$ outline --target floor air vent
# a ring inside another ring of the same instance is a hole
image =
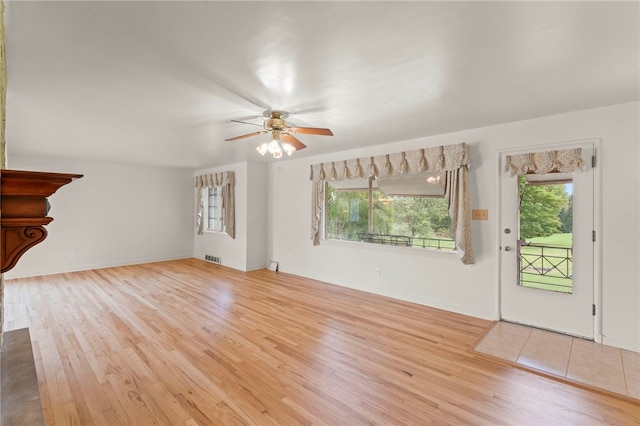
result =
[[[217,264],[221,264],[221,257],[218,257],[210,255],[205,255],[205,260]]]

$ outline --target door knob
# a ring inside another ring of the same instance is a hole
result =
[[[504,249],[504,251],[510,251],[513,249],[509,246],[505,246]]]
[[[512,231],[508,228],[505,228],[504,231],[505,234],[510,234],[511,232]]]

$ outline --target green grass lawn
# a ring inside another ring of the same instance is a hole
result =
[[[559,233],[561,234],[556,234],[546,237],[530,238],[532,239],[527,240],[527,243],[550,246],[567,247],[569,248],[572,247],[572,233]]]
[[[544,248],[532,246],[522,246],[521,251],[523,267],[529,265],[529,267],[524,269],[520,274],[521,285],[531,287],[568,293],[572,293],[572,278],[565,277],[565,275],[572,276],[572,255],[571,251],[566,249],[572,247],[572,233],[564,233],[562,234],[556,234],[546,237],[532,238],[526,242],[530,244],[541,245],[545,246]]]

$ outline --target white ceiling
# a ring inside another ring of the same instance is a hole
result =
[[[299,126],[330,127],[335,137],[299,135],[308,148],[295,154],[295,158],[440,134],[453,131],[639,100],[639,2],[138,2],[25,2],[4,0],[8,78],[7,140],[10,164],[11,154],[31,154],[193,168],[199,168],[243,161],[275,161],[260,157],[254,148],[268,138],[264,135],[226,143],[226,138],[258,130],[253,126],[229,122],[233,119],[249,119],[269,108],[297,112],[288,120]]]

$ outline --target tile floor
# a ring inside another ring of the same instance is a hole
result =
[[[506,322],[497,322],[487,334],[475,347],[475,351],[503,359],[592,386],[635,398],[640,400],[640,353],[624,350],[561,334]]]

